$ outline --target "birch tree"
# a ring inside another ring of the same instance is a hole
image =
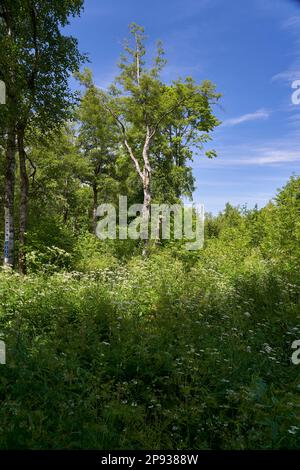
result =
[[[44,133],[49,133],[59,126],[68,116],[74,96],[69,90],[68,81],[69,74],[77,70],[83,58],[78,52],[77,41],[71,37],[64,36],[61,30],[68,22],[70,16],[78,15],[81,11],[83,0],[52,1],[40,0],[2,0],[0,11],[0,49],[6,52],[0,56],[0,77],[7,85],[7,99],[6,114],[2,122],[6,152],[5,229],[5,244],[4,265],[12,267],[14,260],[14,215],[15,157],[17,148],[19,159],[20,187],[19,230],[19,271],[25,274],[25,237],[27,220],[29,189],[26,150],[26,140],[32,128],[38,128]]]
[[[161,73],[166,63],[161,42],[157,43],[157,53],[152,66],[146,67],[146,53],[144,29],[133,23],[130,27],[130,38],[125,44],[124,52],[119,65],[121,71],[110,91],[110,99],[104,99],[103,103],[114,118],[119,128],[123,145],[134,167],[143,188],[142,230],[142,237],[146,240],[143,254],[147,254],[148,225],[150,218],[150,209],[152,198],[152,179],[158,171],[163,168],[163,160],[176,162],[184,166],[185,161],[183,157],[191,154],[191,146],[200,146],[210,139],[210,133],[219,123],[218,119],[214,116],[212,107],[218,100],[220,96],[215,90],[215,86],[209,81],[204,81],[201,85],[197,85],[193,80],[188,78],[183,82],[179,80],[170,84],[163,83]],[[215,151],[209,151],[206,155],[210,157],[215,155]]]

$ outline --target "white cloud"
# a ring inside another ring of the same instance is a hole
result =
[[[237,163],[243,165],[266,165],[282,163],[300,162],[300,150],[294,150],[296,151],[289,150],[271,149],[268,149],[261,151],[261,154],[253,157],[243,158],[238,162],[234,160],[235,164]]]
[[[215,168],[245,167],[264,166],[279,166],[283,168],[289,168],[292,166],[295,171],[299,170],[300,166],[300,150],[299,137],[295,134],[291,133],[282,139],[275,139],[266,143],[254,142],[245,144],[227,145],[215,146],[218,156],[213,163]],[[193,166],[195,168],[211,168],[212,162],[204,158],[202,159],[195,159]]]
[[[223,121],[222,126],[233,126],[238,125],[245,122],[254,121],[262,119],[268,119],[271,113],[264,109],[260,109],[253,113],[251,113],[245,114],[235,118],[227,119]]]
[[[255,165],[260,166],[284,164],[300,164],[300,146],[285,145],[274,141],[270,146],[262,147],[253,145],[242,148],[238,146],[225,149],[223,152],[221,148],[218,152],[219,158],[215,161],[222,166],[250,166]]]
[[[297,63],[297,68],[292,70],[288,70],[283,72],[281,72],[272,76],[271,81],[277,81],[292,82],[295,80],[296,80],[300,79],[300,69],[298,64]]]
[[[298,14],[297,16],[293,16],[283,22],[282,27],[285,29],[290,29],[296,27],[294,26],[298,27],[300,23],[300,17]]]

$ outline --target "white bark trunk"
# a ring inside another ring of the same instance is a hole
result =
[[[4,212],[5,220],[4,258],[4,267],[13,267],[14,263],[14,199],[15,177],[15,165],[16,143],[16,139],[14,131],[10,130],[8,132],[6,152],[6,175],[5,198]]]

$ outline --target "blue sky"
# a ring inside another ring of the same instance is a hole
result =
[[[228,201],[235,205],[247,204],[251,208],[256,202],[260,208],[268,202],[292,174],[300,175],[300,105],[294,105],[291,101],[293,79],[300,79],[300,7],[291,0],[135,0],[85,0],[85,10],[80,19],[73,19],[67,31],[78,38],[81,51],[88,52],[96,84],[101,87],[108,87],[117,72],[117,64],[124,38],[128,36],[128,25],[133,21],[144,26],[148,37],[148,49],[152,50],[157,39],[162,39],[168,61],[163,77],[167,82],[179,77],[192,76],[195,80],[210,79],[217,85],[217,89],[222,93],[221,106],[216,109],[216,114],[223,123],[215,132],[213,140],[205,149],[216,148],[219,157],[214,160],[206,159],[204,155],[195,157],[193,165],[197,188],[194,194],[194,201],[204,203],[206,211],[217,213]]]

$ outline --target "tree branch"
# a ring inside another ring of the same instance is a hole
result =
[[[103,104],[105,108],[117,122],[122,131],[124,144],[135,166],[137,172],[142,180],[143,180],[143,173],[141,169],[138,161],[134,155],[133,151],[131,147],[128,142],[126,132],[126,128],[124,124],[120,119],[118,116],[103,100]]]

